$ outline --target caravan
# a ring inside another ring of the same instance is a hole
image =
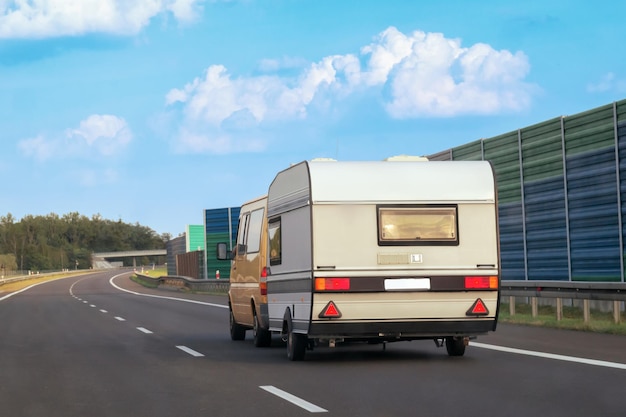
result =
[[[269,187],[268,204],[269,273],[267,280],[269,330],[281,333],[287,342],[288,357],[293,360],[303,360],[306,349],[323,342],[333,346],[338,342],[353,340],[380,342],[421,339],[433,339],[452,356],[463,355],[469,338],[495,330],[499,303],[499,248],[495,178],[490,162],[421,162],[400,160],[369,162],[305,161],[279,173]]]

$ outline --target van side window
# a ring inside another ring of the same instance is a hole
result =
[[[280,265],[282,262],[282,253],[281,230],[281,217],[269,221],[268,229],[269,247],[269,251],[270,265]]]
[[[378,245],[459,245],[458,232],[457,205],[390,206],[386,206],[378,205]]]
[[[238,228],[237,239],[236,256],[242,255],[246,253],[246,246],[245,246],[247,230],[248,230],[248,226],[250,214],[246,213],[247,214],[242,215],[239,222]]]
[[[247,253],[258,253],[260,250],[260,243],[261,239],[262,229],[264,214],[264,208],[261,208],[254,211],[250,214],[249,219],[249,223],[248,228],[246,246],[247,244]]]

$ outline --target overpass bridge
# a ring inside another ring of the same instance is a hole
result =
[[[110,267],[112,267],[108,261],[113,259],[128,258],[133,258],[133,266],[136,266],[136,257],[155,256],[166,256],[167,252],[166,249],[154,249],[152,250],[140,250],[126,251],[108,252],[92,253],[92,267],[97,269],[102,268]]]

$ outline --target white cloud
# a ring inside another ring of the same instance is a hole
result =
[[[99,154],[107,156],[114,154],[120,149],[124,148],[132,139],[132,134],[125,121],[125,120],[112,115],[92,115],[82,121],[77,129],[68,129],[66,132],[67,137],[78,142],[80,146],[83,141],[88,147],[93,149]]]
[[[182,88],[171,90],[166,97],[166,105],[171,106],[177,103],[182,110],[184,120],[179,128],[180,137],[187,141],[185,148],[209,152],[235,151],[242,148],[224,146],[221,138],[226,124],[232,126],[242,121],[249,126],[259,126],[277,121],[305,119],[313,102],[318,99],[337,100],[372,88],[385,93],[382,105],[392,118],[445,117],[466,114],[493,114],[505,111],[518,111],[529,106],[534,86],[523,82],[530,68],[526,55],[522,52],[498,51],[485,43],[462,48],[460,39],[447,39],[442,33],[426,33],[418,31],[405,35],[392,26],[378,35],[372,43],[361,48],[361,55],[331,55],[309,65],[295,79],[270,75],[243,77],[232,77],[223,65],[210,65],[203,77],[196,78]],[[280,62],[289,62],[284,58],[277,61],[262,61],[262,69],[280,69]],[[208,139],[206,126],[210,126],[215,135],[215,139]],[[204,145],[190,147],[191,143]]]
[[[132,139],[132,133],[125,120],[111,115],[92,115],[80,122],[78,128],[68,129],[62,134],[49,136],[40,135],[34,138],[24,139],[18,143],[18,147],[24,155],[42,161],[54,158],[66,158],[90,156],[112,156],[125,148]]]
[[[591,93],[601,93],[606,92],[613,91],[621,93],[626,92],[626,79],[618,79],[613,72],[609,72],[603,76],[599,82],[595,83],[591,83],[587,85],[587,91]]]
[[[106,33],[124,35],[136,34],[149,24],[150,20],[160,14],[171,13],[177,21],[186,22],[196,19],[205,0],[0,0],[0,38],[40,38],[81,35],[88,33]]]

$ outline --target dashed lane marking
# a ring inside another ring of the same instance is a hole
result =
[[[204,355],[196,351],[185,346],[180,345],[175,347],[190,355],[196,357],[204,357]]]
[[[289,402],[312,413],[322,413],[327,412],[327,410],[293,395],[287,392],[270,385],[271,386],[260,386],[260,388]]]

